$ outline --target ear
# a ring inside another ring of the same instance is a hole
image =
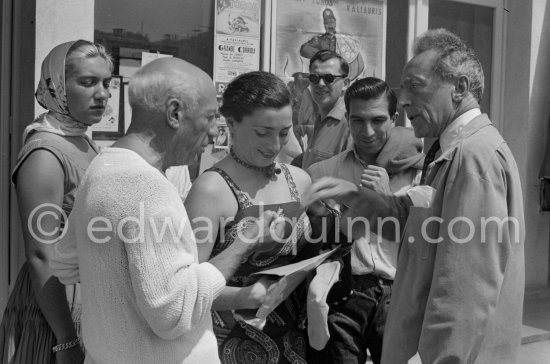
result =
[[[454,89],[452,92],[452,101],[455,103],[459,103],[468,95],[470,87],[470,82],[466,75],[460,75],[455,81],[454,85]]]
[[[170,98],[166,103],[166,119],[168,124],[171,129],[177,130],[180,126],[180,120],[182,120],[184,115],[183,105],[182,101],[176,98]]]
[[[396,111],[392,117],[391,116],[391,120],[392,126],[395,126],[395,124],[399,116],[399,112]]]
[[[231,117],[227,118],[226,119],[226,123],[228,127],[228,128],[232,135],[234,132],[234,124],[235,122],[233,118]]]
[[[351,82],[349,78],[350,77],[346,77],[344,80],[344,85],[342,90],[343,94],[345,91],[349,86]]]

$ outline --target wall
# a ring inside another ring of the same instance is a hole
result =
[[[550,115],[550,3],[546,0],[533,0],[532,10],[531,41],[530,83],[529,118],[527,134],[527,157],[526,164],[527,184],[524,185],[526,210],[526,228],[528,232],[528,241],[531,245],[527,251],[526,260],[532,267],[528,270],[527,281],[528,287],[547,286],[548,281],[550,234],[550,214],[540,212],[540,189],[538,175],[544,156],[544,151],[550,151],[546,148]]]
[[[547,286],[548,276],[549,216],[539,212],[539,193],[538,172],[541,164],[548,120],[548,95],[550,95],[548,84],[549,57],[548,41],[548,24],[544,24],[544,19],[548,19],[547,0],[508,0],[507,5],[506,61],[503,118],[503,135],[515,156],[522,180],[526,229],[525,255],[526,259],[526,283],[528,290]]]
[[[73,0],[36,0],[36,49],[35,86],[39,79],[41,63],[44,58],[54,46],[67,41],[78,39],[94,40],[94,0],[79,0],[76,2]],[[36,102],[35,109],[36,114],[43,112],[43,110]]]

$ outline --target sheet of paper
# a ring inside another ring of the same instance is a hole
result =
[[[257,275],[274,275],[282,277],[302,270],[306,270],[310,271],[314,269],[335,252],[339,248],[336,248],[329,251],[308,259],[295,263],[283,266],[262,271],[253,273],[252,276]]]

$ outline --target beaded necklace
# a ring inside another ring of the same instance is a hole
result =
[[[232,145],[230,148],[230,154],[233,159],[239,164],[245,167],[246,168],[262,172],[264,173],[266,177],[273,179],[274,179],[275,175],[277,175],[281,173],[281,168],[277,167],[275,162],[271,163],[269,166],[261,167],[256,166],[252,165],[249,164],[240,159],[234,152]]]

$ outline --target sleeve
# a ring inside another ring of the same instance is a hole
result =
[[[496,310],[512,248],[511,235],[512,222],[507,220],[509,216],[507,199],[509,192],[509,181],[506,176],[505,168],[498,156],[494,156],[487,166],[475,165],[478,169],[488,171],[482,174],[467,166],[468,161],[462,163],[454,179],[447,182],[443,198],[439,233],[440,241],[437,245],[430,291],[424,316],[418,350],[423,363],[475,363],[488,331],[488,325]],[[493,218],[500,222],[483,224]],[[482,164],[476,160],[472,164]]]
[[[225,287],[226,281],[219,270],[207,262],[198,264],[195,239],[186,212],[181,203],[174,203],[154,213],[148,213],[148,209],[144,209],[144,218],[143,241],[135,243],[125,243],[130,275],[138,306],[148,324],[158,336],[166,340],[171,340],[191,330],[210,313],[212,303]],[[132,236],[131,224],[124,233]],[[163,201],[161,196],[152,196],[152,200]],[[179,199],[171,199],[178,202]]]
[[[326,163],[325,161],[322,161],[315,163],[310,166],[306,169],[306,171],[310,176],[312,180],[313,181],[314,181],[321,178],[325,176],[331,176],[331,175],[326,167]]]
[[[423,207],[427,208],[431,206],[432,199],[435,192],[434,188],[428,185],[420,185],[407,188],[408,186],[405,187],[401,190],[395,193],[395,195],[401,195],[406,194],[411,200],[414,206]]]

